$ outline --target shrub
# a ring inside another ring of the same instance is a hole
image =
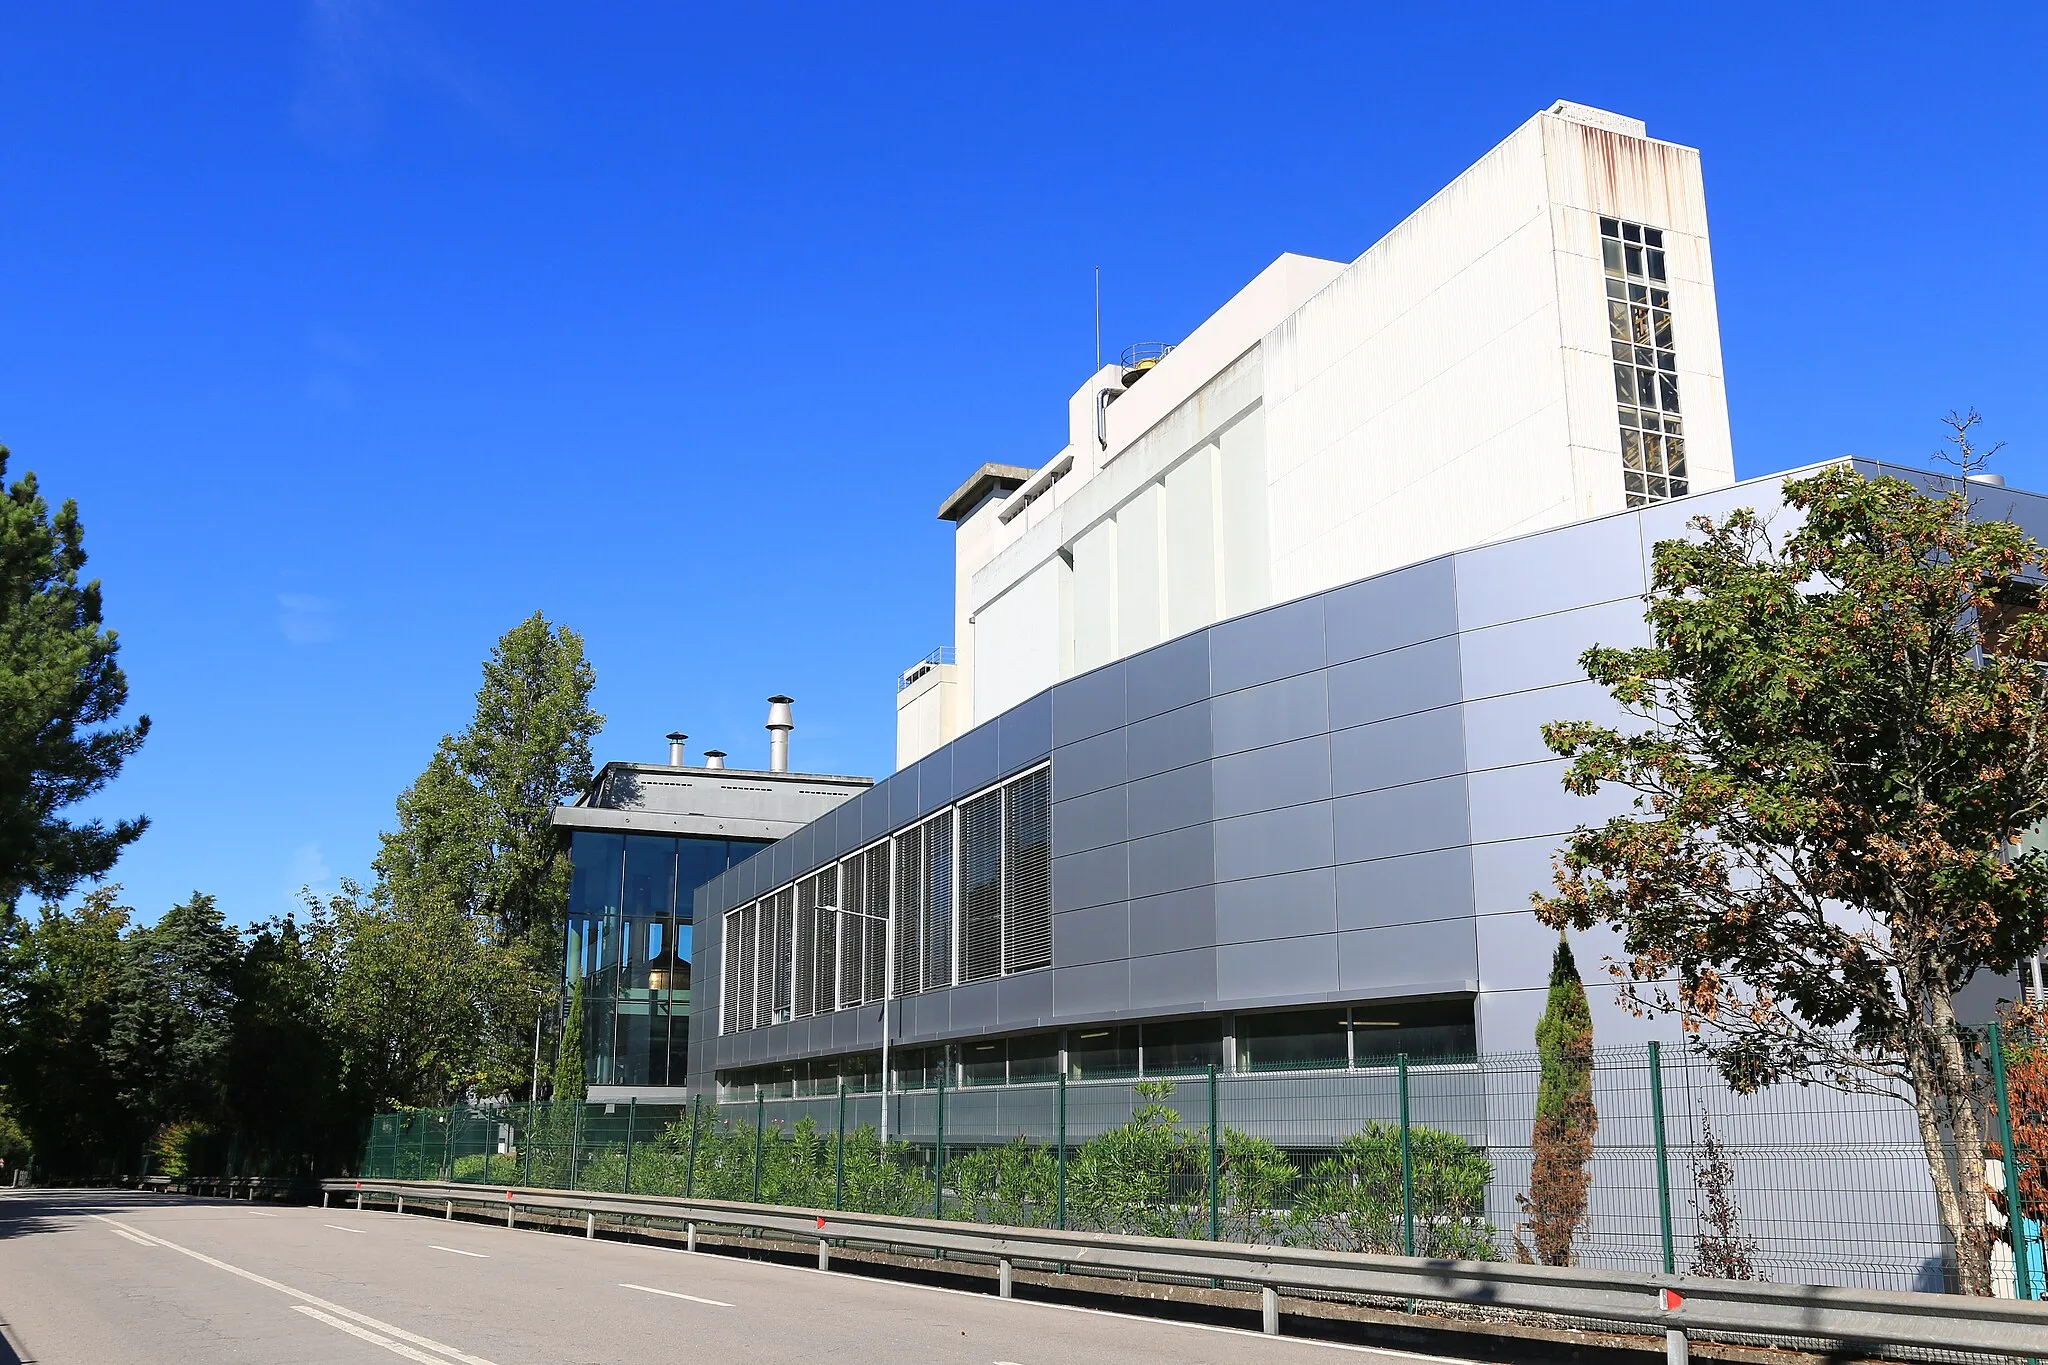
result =
[[[1405,1253],[1399,1126],[1375,1121],[1346,1139],[1333,1154],[1311,1166],[1291,1222],[1304,1242],[1321,1249],[1384,1254]],[[1493,1175],[1492,1162],[1460,1136],[1418,1125],[1409,1129],[1417,1255],[1468,1260],[1498,1259],[1494,1228],[1484,1218],[1485,1190]]]

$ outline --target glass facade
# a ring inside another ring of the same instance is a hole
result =
[[[692,896],[697,888],[765,845],[757,841],[576,831],[571,846],[573,869],[567,924],[564,983],[571,996],[579,980],[584,988],[585,1073],[591,1085],[682,1086],[686,1072],[691,994]]]

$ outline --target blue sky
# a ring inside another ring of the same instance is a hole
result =
[[[92,809],[156,822],[115,873],[146,918],[199,887],[244,921],[286,909],[296,886],[364,874],[397,792],[468,714],[480,660],[499,633],[537,608],[586,634],[608,723],[597,757],[659,759],[670,728],[759,763],[766,695],[797,697],[799,766],[882,776],[893,757],[893,674],[950,635],[950,530],[932,517],[940,498],[983,459],[1038,465],[1063,441],[1064,399],[1092,364],[1091,268],[1105,272],[1105,345],[1180,337],[1281,250],[1350,259],[1532,113],[1563,97],[1629,113],[1704,154],[1738,472],[1752,475],[1849,451],[1912,460],[1934,449],[1948,408],[1981,407],[2013,482],[2045,487],[2043,7],[1483,6],[831,7],[376,4],[109,5],[83,0],[0,11],[6,113],[0,139],[0,437],[53,497],[76,496],[150,744]]]

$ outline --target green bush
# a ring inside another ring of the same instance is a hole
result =
[[[1179,1112],[1165,1103],[1176,1089],[1173,1080],[1139,1081],[1134,1088],[1142,1102],[1128,1123],[1090,1139],[1070,1155],[1068,1166],[1068,1206],[1071,1226],[1107,1232],[1168,1237],[1203,1237],[1207,1231],[1207,1131],[1182,1129]]]
[[[523,1182],[523,1169],[518,1158],[510,1153],[476,1153],[458,1157],[454,1160],[451,1179],[458,1182],[494,1185],[517,1185]]]
[[[1290,1219],[1299,1241],[1322,1249],[1399,1255],[1405,1251],[1400,1130],[1395,1124],[1374,1122],[1347,1138],[1333,1154],[1311,1165]],[[1410,1130],[1417,1255],[1470,1260],[1498,1259],[1494,1228],[1484,1219],[1484,1195],[1494,1171],[1489,1160],[1462,1137],[1420,1125]]]
[[[944,1173],[951,1197],[946,1216],[964,1221],[1009,1226],[1050,1226],[1056,1221],[1057,1163],[1053,1149],[1034,1145],[1021,1137],[1003,1146],[949,1154]]]

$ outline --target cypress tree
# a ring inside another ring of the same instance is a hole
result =
[[[1598,1120],[1592,1094],[1593,1032],[1589,1005],[1568,941],[1562,932],[1553,959],[1546,1010],[1537,1025],[1536,1038],[1541,1072],[1531,1141],[1532,1163],[1529,1192],[1517,1197],[1526,1221],[1513,1234],[1518,1260],[1559,1266],[1572,1264],[1572,1240],[1585,1218],[1590,1180],[1589,1166]]]
[[[552,1075],[551,1099],[557,1102],[585,1100],[587,1093],[587,1078],[583,1053],[584,986],[580,977],[573,988],[568,1018],[561,1037],[560,1049]]]

